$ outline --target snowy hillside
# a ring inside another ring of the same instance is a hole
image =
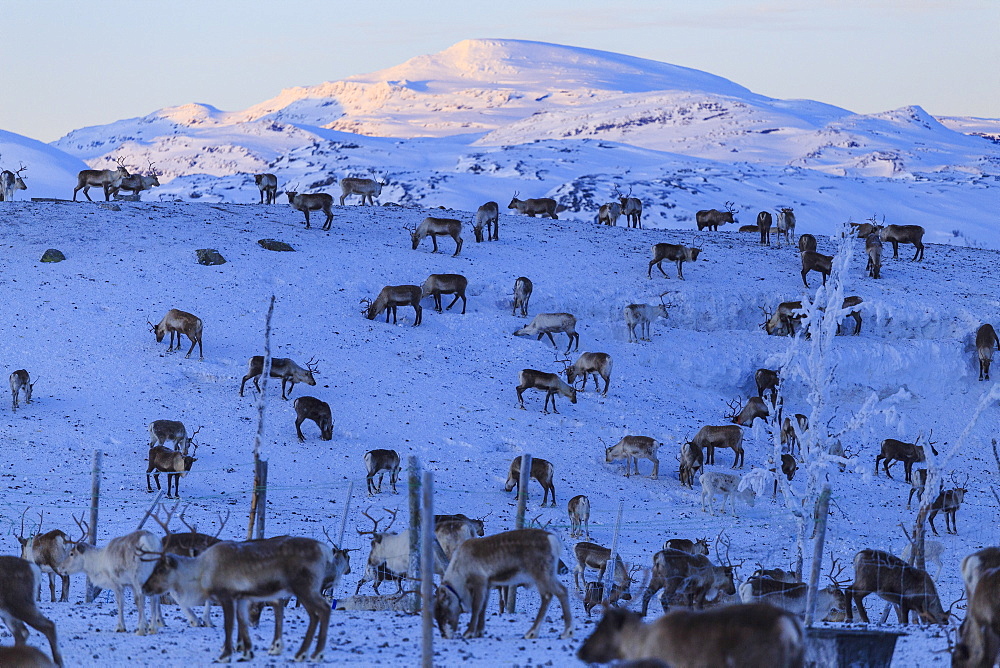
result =
[[[568,208],[564,217],[585,221],[620,187],[643,199],[649,227],[693,226],[693,212],[734,201],[743,212],[742,222],[752,222],[758,210],[793,205],[810,209],[803,221],[828,235],[846,212],[886,216],[887,222],[912,223],[918,217],[936,242],[1000,248],[994,225],[1000,162],[1000,146],[989,139],[989,119],[952,119],[942,125],[917,105],[865,116],[816,101],[771,99],[709,73],[608,52],[519,40],[467,39],[440,53],[420,56],[392,68],[314,86],[287,89],[274,98],[242,111],[223,111],[206,104],[186,104],[70,133],[52,145],[103,169],[121,155],[136,170],[153,161],[164,185],[145,198],[164,201],[252,202],[257,195],[246,188],[255,172],[273,171],[282,186],[339,194],[336,183],[345,176],[389,178],[381,202],[474,209],[484,201],[506,199],[516,191],[531,197],[553,196]]]
[[[37,381],[33,403],[4,414],[2,436],[8,460],[0,495],[4,551],[15,554],[19,518],[74,533],[71,515],[88,509],[92,450],[104,452],[99,543],[134,529],[151,499],[144,482],[149,422],[174,418],[201,430],[195,470],[181,481],[189,521],[213,533],[218,513],[233,512],[223,537],[243,537],[252,481],[252,443],[257,424],[254,392],[237,396],[248,357],[261,352],[267,299],[274,293],[273,355],[320,362],[316,387],[296,386],[292,396],[312,395],[330,403],[335,421],[333,442],[320,441],[313,423],[305,424],[306,442],[295,439],[293,408],[269,384],[263,456],[270,461],[267,534],[336,535],[353,481],[344,546],[359,549],[337,597],[354,594],[367,553],[365,510],[406,509],[405,494],[365,495],[362,456],[367,450],[387,447],[417,458],[435,477],[437,510],[484,517],[488,533],[513,528],[515,498],[502,490],[511,458],[526,452],[555,464],[556,508],[539,508],[540,488],[532,482],[528,516],[558,533],[571,562],[565,503],[577,493],[591,497],[593,540],[610,546],[616,506],[625,501],[621,551],[627,563],[646,566],[666,538],[729,535],[741,577],[762,565],[787,568],[794,552],[795,521],[780,496],[711,517],[700,508],[700,489],[679,486],[676,459],[680,445],[704,425],[725,424],[726,402],[752,395],[754,369],[779,366],[795,342],[763,333],[761,308],[803,297],[798,255],[790,246],[761,248],[747,235],[679,230],[643,230],[501,215],[499,242],[476,244],[467,224],[459,257],[447,237],[434,255],[427,240],[414,252],[404,229],[431,213],[471,220],[473,213],[411,206],[335,207],[332,231],[307,230],[290,206],[150,202],[107,205],[17,202],[0,207],[0,222],[9,237],[2,275],[10,297],[0,307],[8,331],[0,350],[9,371],[25,367]],[[862,243],[856,240],[843,292],[863,296],[863,330],[833,341],[830,425],[852,457],[846,473],[829,468],[834,500],[827,549],[846,564],[861,547],[901,550],[899,523],[913,524],[899,465],[892,481],[871,471],[882,438],[933,437],[945,472],[971,475],[957,536],[944,535],[945,567],[937,581],[945,607],[960,595],[959,559],[998,540],[991,487],[997,478],[989,443],[1000,427],[994,382],[978,382],[971,337],[982,321],[1000,325],[1000,302],[995,293],[996,252],[931,242],[924,262],[887,259],[879,282],[864,273]],[[67,665],[106,666],[110,657],[160,666],[202,665],[218,654],[222,629],[188,629],[177,607],[166,607],[168,626],[156,639],[113,633],[115,609],[107,592],[94,607],[82,603],[83,577],[73,576],[72,604],[41,603],[42,612],[56,621]],[[566,311],[577,316],[581,350],[608,352],[615,359],[609,394],[603,398],[588,387],[574,404],[559,396],[557,414],[542,414],[542,393],[525,392],[526,411],[518,410],[514,388],[520,368],[558,371],[557,354],[547,342],[511,336],[526,320],[509,314],[513,282],[521,274],[534,280],[529,314]],[[580,665],[573,653],[593,626],[573,596],[574,641],[558,641],[559,607],[554,602],[539,640],[522,640],[539,599],[522,593],[518,614],[501,618],[490,608],[482,641],[435,641],[439,665],[549,664]],[[393,613],[334,612],[326,657],[336,665],[413,664],[419,655],[419,619]],[[426,298],[421,327],[412,327],[413,309],[400,308],[398,325],[362,318],[359,303],[387,285],[420,284],[429,273],[461,273],[469,278],[468,311],[436,314]],[[205,359],[186,359],[155,342],[148,326],[172,307],[192,312],[204,320]],[[630,433],[659,440],[660,479],[651,481],[649,461],[640,461],[641,477],[624,478],[622,463],[605,464],[603,448]],[[945,665],[945,637],[939,630],[911,628],[901,641],[894,666]],[[658,303],[662,293],[670,316],[654,324],[651,342],[628,343],[621,308],[632,302]],[[650,244],[666,241],[703,248],[678,281],[673,265],[646,278]],[[769,467],[773,449],[760,422],[744,436],[747,472]],[[783,389],[786,413],[810,413],[804,381],[788,378]],[[306,617],[290,608],[285,633],[286,648],[300,641]],[[217,248],[229,262],[209,268],[195,263],[195,249]],[[851,416],[868,400],[882,413],[848,429]],[[264,237],[288,241],[296,252],[267,252],[256,243]],[[260,663],[272,629],[268,613],[255,639]],[[68,258],[57,265],[37,262],[46,248],[59,248]],[[838,222],[870,213],[842,202]],[[711,470],[730,472],[731,455],[721,453]],[[838,244],[821,236],[818,250],[832,254]],[[867,609],[876,617],[883,607],[870,596]],[[806,480],[800,475],[790,486],[801,496]],[[810,296],[821,278],[812,273]]]
[[[0,169],[15,172],[22,166],[27,168],[20,174],[29,190],[15,192],[15,200],[24,200],[33,197],[50,197],[65,196],[76,184],[76,178],[79,171],[89,167],[83,161],[44,143],[16,134],[0,130]]]

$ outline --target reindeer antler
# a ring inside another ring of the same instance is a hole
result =
[[[23,163],[19,162],[20,167],[16,171],[16,175],[21,178],[21,172],[27,169],[27,168]]]
[[[318,366],[319,360],[316,360],[314,355],[306,362],[306,366],[308,371],[313,374],[318,374]]]
[[[842,591],[851,580],[849,578],[842,580],[838,578],[843,572],[846,566],[842,565],[838,565],[839,560],[834,558],[831,551],[830,556],[831,562],[830,571],[827,575],[833,585]]]
[[[220,522],[220,526],[217,532],[214,536],[214,538],[218,538],[220,536],[230,517],[231,510],[227,509],[225,518],[222,517],[221,512],[218,515]]]
[[[724,417],[728,419],[735,419],[740,412],[742,402],[740,398],[736,397],[732,402],[727,402],[727,405],[731,413],[725,415]]]
[[[167,536],[171,535],[172,533],[169,526],[170,522],[180,503],[178,500],[168,512],[164,503],[160,503],[157,511],[150,516],[161,526]],[[160,511],[164,512],[166,515],[166,520],[161,520],[160,515]],[[181,521],[187,526],[186,522],[183,521],[183,510],[181,516]],[[194,531],[189,526],[188,529]],[[187,506],[183,509],[186,510]]]
[[[73,542],[78,543],[82,542],[89,536],[90,530],[89,524],[83,519],[83,515],[81,512],[81,516],[79,519],[74,515],[72,516],[78,527],[82,530],[82,535],[80,539]]]

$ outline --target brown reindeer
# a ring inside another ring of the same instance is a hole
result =
[[[760,211],[757,218],[757,227],[760,233],[760,245],[770,245],[770,234],[773,222],[773,218],[771,213],[767,211]]]
[[[180,350],[180,342],[182,334],[186,335],[191,342],[191,346],[184,358],[189,358],[195,346],[199,346],[199,357],[203,359],[202,337],[203,325],[202,320],[193,314],[176,309],[170,309],[157,325],[153,325],[147,321],[159,344],[169,332],[168,353],[174,350],[174,338],[176,334],[176,350]]]
[[[60,602],[68,602],[70,579],[68,575],[60,572],[59,567],[68,555],[73,541],[62,531],[57,529],[44,533],[40,533],[44,515],[40,513],[38,526],[34,534],[30,536],[24,536],[24,517],[28,509],[22,513],[20,532],[16,537],[22,549],[21,557],[37,565],[43,573],[47,573],[49,584],[51,603],[56,601],[55,577],[58,573],[62,583]],[[38,601],[42,596],[39,588],[38,595]]]
[[[514,209],[519,213],[534,217],[537,215],[547,216],[553,219],[558,219],[557,212],[557,204],[555,200],[551,198],[532,198],[525,200],[521,200],[517,198],[519,193],[515,192],[511,201],[508,206],[508,209]]]
[[[548,414],[548,405],[551,400],[553,413],[558,413],[555,402],[555,395],[560,394],[570,400],[572,404],[577,404],[577,390],[573,387],[562,381],[556,373],[544,372],[533,369],[522,369],[519,373],[519,382],[516,388],[520,408],[524,410],[523,392],[527,389],[538,389],[546,392],[545,401],[543,407],[543,413]]]
[[[423,239],[429,235],[432,240],[434,253],[438,252],[437,236],[450,236],[456,243],[456,249],[452,257],[458,256],[464,243],[460,235],[462,227],[461,221],[454,219],[427,217],[415,228],[403,226],[411,234],[412,249],[416,250]]]
[[[732,449],[735,454],[732,468],[737,468],[742,465],[745,453],[742,446],[743,434],[740,425],[727,425],[723,426],[705,426],[700,429],[690,443],[706,451],[705,464],[714,464],[715,448]]]
[[[366,298],[361,300],[363,311],[368,320],[373,320],[384,311],[386,312],[386,324],[392,314],[393,324],[397,324],[397,307],[409,305],[414,308],[415,313],[413,326],[419,326],[422,321],[422,309],[420,302],[423,293],[421,286],[411,285],[400,285],[396,286],[384,286],[374,301]]]
[[[312,420],[321,431],[321,439],[327,441],[332,440],[332,435],[334,423],[330,407],[328,403],[311,396],[303,396],[296,399],[292,404],[296,414],[295,425],[299,441],[303,442],[305,438],[301,430],[302,423],[306,420]]]
[[[651,278],[651,269],[655,264],[664,276],[668,277],[662,267],[662,262],[665,260],[675,261],[677,269],[678,278],[684,281],[682,264],[686,261],[692,262],[696,261],[701,251],[699,248],[691,248],[676,244],[662,243],[658,243],[651,247],[653,259],[649,262],[647,274],[647,278]]]
[[[286,400],[293,390],[296,383],[303,383],[310,386],[317,385],[313,375],[318,373],[318,364],[312,357],[303,368],[289,358],[271,358],[271,368],[269,378],[280,378],[282,382],[281,387],[281,399]],[[239,394],[242,398],[245,383],[252,379],[256,389],[260,393],[260,387],[258,381],[259,376],[263,374],[264,368],[264,356],[257,355],[248,359],[248,373],[242,378]],[[286,396],[286,384],[288,387]]]
[[[547,460],[540,458],[531,458],[530,478],[535,479],[544,489],[542,507],[545,507],[550,491],[552,499],[552,507],[556,503],[553,479],[554,475],[554,466]],[[513,459],[510,466],[507,480],[504,488],[504,492],[509,492],[519,485],[522,458],[518,456]]]
[[[958,641],[952,651],[952,668],[992,668],[1000,657],[1000,568],[990,568],[982,572],[969,599],[966,618],[960,627]]]
[[[714,209],[706,210],[701,210],[696,213],[696,223],[699,231],[705,230],[718,231],[718,225],[727,223],[736,224],[734,216],[737,212],[734,207],[734,202],[725,202],[726,210],[725,212]]]
[[[894,439],[885,439],[882,444],[881,451],[875,460],[875,474],[878,475],[879,462],[882,461],[884,470],[888,477],[892,478],[889,467],[894,461],[902,461],[904,465],[906,483],[911,481],[913,463],[920,463],[926,461],[924,447],[916,445],[920,438],[919,434],[914,443],[907,443]],[[928,437],[928,445],[936,457],[938,453],[933,446],[935,442],[930,440],[933,430]]]
[[[1000,349],[1000,339],[991,324],[985,323],[977,329],[976,342],[977,355],[979,363],[979,381],[989,380],[989,372],[993,356],[994,348]]]
[[[310,230],[310,211],[320,210],[327,216],[321,230],[327,231],[331,228],[333,217],[332,209],[333,203],[333,197],[325,193],[303,194],[293,191],[286,191],[289,203],[293,209],[303,212],[305,217],[305,228]]]
[[[73,193],[73,201],[76,201],[78,191],[82,189],[89,202],[93,201],[88,194],[91,186],[101,186],[104,191],[106,201],[110,201],[112,187],[119,187],[122,180],[130,175],[124,164],[124,155],[116,159],[117,166],[116,170],[97,170],[89,169],[80,171],[78,175],[78,183]]]
[[[55,623],[40,614],[35,604],[35,593],[40,587],[38,568],[27,560],[12,556],[0,556],[0,615],[5,621],[14,637],[15,649],[24,647],[29,634],[26,624],[40,632],[47,638],[54,663],[60,667],[64,664],[58,645]],[[9,662],[9,658],[0,658],[2,665],[8,666],[33,665]]]
[[[447,308],[449,311],[461,298],[463,302],[462,314],[466,313],[466,291],[468,282],[465,276],[458,274],[431,274],[425,281],[421,288],[421,298],[431,295],[434,301],[435,309],[438,313],[442,313],[442,294],[455,294],[454,298]]]
[[[179,498],[179,478],[192,470],[192,464],[198,460],[195,456],[197,449],[196,443],[191,456],[187,455],[182,452],[162,446],[154,446],[149,449],[148,457],[147,480],[147,492],[153,492],[150,482],[150,473],[152,473],[157,486],[157,490],[161,490],[159,475],[162,472],[166,473],[168,486],[166,498],[173,498],[171,494],[171,480],[173,484],[174,494]]]
[[[907,624],[910,610],[914,611],[927,622],[944,625],[949,617],[942,607],[934,583],[927,573],[886,552],[864,548],[854,558],[855,580],[847,589],[847,622],[853,621],[853,604],[857,605],[859,616],[863,622],[868,623],[869,619],[863,605],[864,598],[873,592],[895,606],[900,624]]]
[[[825,285],[826,281],[832,270],[833,256],[824,255],[816,252],[807,250],[800,253],[801,265],[802,269],[801,274],[804,285],[808,289],[807,274],[811,271],[817,271],[823,275],[823,285]]]
[[[692,489],[695,476],[700,469],[703,468],[704,459],[702,446],[698,443],[688,441],[684,443],[681,448],[679,471],[679,479],[682,485]]]
[[[931,505],[928,520],[934,534],[939,535],[934,525],[934,519],[938,512],[943,512],[946,520],[946,532],[957,535],[957,512],[968,490],[966,488],[969,478],[967,473],[966,481],[956,488],[941,491]]]
[[[642,598],[642,616],[646,615],[650,601],[656,593],[663,589],[661,598],[665,612],[669,602],[677,595],[683,595],[686,607],[702,608],[708,600],[713,599],[720,593],[731,595],[736,593],[733,575],[734,567],[730,564],[716,566],[704,555],[697,554],[693,555],[677,550],[666,549],[654,554],[651,578]]]
[[[922,239],[925,232],[924,228],[918,225],[888,225],[879,231],[880,241],[892,243],[893,249],[893,258],[898,260],[898,247],[899,243],[912,243],[915,248],[915,255],[910,261],[923,260],[924,256],[924,246]]]

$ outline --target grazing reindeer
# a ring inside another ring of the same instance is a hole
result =
[[[777,234],[778,237],[784,236],[786,243],[791,243],[790,238],[794,238],[795,222],[795,216],[792,208],[781,208],[778,213],[776,222]]]
[[[528,304],[533,290],[533,285],[529,278],[523,277],[516,278],[513,298],[512,315],[516,315],[518,308],[520,308],[522,317],[527,317]]]
[[[699,554],[707,556],[709,552],[708,538],[694,540],[677,538],[667,540],[664,544],[663,549],[666,550],[670,549],[682,551],[692,555]]]
[[[754,377],[759,396],[763,398],[769,391],[771,395],[770,401],[773,407],[777,404],[778,387],[780,382],[778,372],[770,369],[760,368],[755,371]]]
[[[707,230],[714,231],[718,231],[718,225],[728,223],[735,224],[736,222],[734,215],[738,212],[734,209],[733,202],[725,202],[726,211],[724,212],[715,209],[705,210],[701,210],[696,213],[696,223],[699,231]]]
[[[515,209],[518,213],[525,214],[531,217],[538,215],[547,216],[552,219],[558,219],[557,212],[557,204],[555,200],[551,198],[532,198],[525,200],[521,200],[517,198],[519,193],[515,192],[511,201],[508,206],[508,209]]]
[[[275,174],[265,173],[254,175],[254,181],[260,192],[260,204],[273,204],[275,201],[278,183]]]
[[[724,514],[727,500],[731,503],[734,518],[737,514],[736,509],[736,496],[741,497],[749,506],[754,507],[755,492],[750,488],[738,492],[738,488],[741,480],[739,475],[716,472],[705,472],[698,478],[702,486],[701,501],[703,510],[714,516],[714,497],[718,494],[723,495],[722,510]]]
[[[942,607],[934,583],[926,572],[911,566],[901,559],[883,551],[865,549],[858,552],[854,558],[855,580],[847,589],[847,622],[853,622],[853,604],[857,605],[859,616],[863,622],[868,623],[869,619],[863,605],[863,599],[872,592],[896,606],[899,624],[908,624],[909,611],[914,610],[926,622],[944,625],[949,617]]]
[[[303,212],[305,217],[305,229],[310,229],[310,211],[316,211],[320,210],[326,215],[326,219],[321,229],[324,231],[330,230],[333,218],[332,208],[333,204],[333,199],[331,195],[325,193],[303,194],[293,191],[286,191],[289,203],[293,209]]]
[[[419,303],[422,297],[422,288],[415,285],[401,285],[397,286],[384,286],[373,302],[369,299],[362,299],[363,312],[367,319],[372,320],[384,311],[386,312],[386,324],[392,314],[393,324],[397,324],[397,307],[409,305],[413,307],[415,312],[414,326],[419,326],[422,321],[422,308]]]
[[[154,633],[163,626],[160,610],[158,594],[150,594],[150,620],[148,626],[145,614],[145,598],[142,585],[148,580],[155,564],[142,558],[144,553],[158,553],[163,550],[160,539],[148,531],[136,531],[109,541],[105,547],[98,548],[82,540],[89,534],[89,525],[82,520],[74,518],[82,532],[82,537],[71,549],[60,570],[70,575],[84,571],[96,587],[114,590],[118,612],[117,632],[125,632],[124,611],[124,588],[132,588],[139,619],[136,634]]]
[[[625,195],[621,195],[616,188],[615,195],[618,196],[622,212],[626,217],[629,228],[633,227],[638,229],[642,229],[641,221],[643,205],[640,199],[631,197],[632,189],[630,188],[629,193]]]
[[[13,201],[15,190],[26,190],[27,188],[21,174],[26,168],[22,163],[16,173],[8,170],[0,171],[0,201]]]
[[[811,234],[802,234],[798,240],[798,248],[800,252],[810,251],[815,252],[817,247],[817,241],[815,236]]]
[[[313,375],[318,373],[318,363],[312,358],[308,361],[304,369],[289,358],[271,358],[271,368],[269,377],[281,379],[282,399],[287,401],[286,390],[286,384],[289,384],[287,394],[290,395],[296,383],[303,383],[310,386],[317,385]],[[248,372],[242,379],[239,394],[242,398],[245,384],[248,380],[253,379],[254,386],[260,393],[260,387],[258,381],[259,376],[263,374],[264,357],[259,355],[250,357],[248,365]]]
[[[871,232],[865,237],[866,241],[866,253],[868,258],[866,268],[866,270],[871,278],[879,279],[881,275],[881,260],[883,248],[882,242],[877,232]]]
[[[985,323],[978,328],[976,336],[976,346],[979,365],[979,381],[989,380],[989,372],[993,356],[993,351],[995,346],[1000,350],[1000,339],[991,324]]]
[[[654,480],[658,478],[659,461],[656,455],[656,451],[661,444],[652,438],[644,436],[633,436],[629,435],[622,438],[618,443],[613,446],[606,448],[606,464],[621,459],[626,459],[626,469],[625,476],[630,477],[632,465],[637,476],[639,475],[638,466],[638,458],[647,458],[653,463],[653,470],[650,478]]]
[[[538,389],[546,392],[545,401],[543,407],[543,413],[548,413],[548,404],[551,399],[554,413],[558,413],[555,403],[555,394],[560,394],[568,398],[573,404],[577,403],[577,389],[563,382],[556,373],[551,373],[530,369],[522,369],[519,373],[519,383],[516,387],[517,394],[521,409],[525,409],[522,395],[525,389]]]
[[[480,206],[477,211],[473,227],[476,241],[481,242],[485,240],[490,241],[494,241],[498,240],[498,226],[499,212],[498,203],[491,201]],[[484,235],[484,229],[485,228],[486,234]]]
[[[585,390],[588,375],[593,373],[595,389],[600,392],[598,375],[604,379],[605,387],[602,396],[606,396],[608,390],[613,361],[610,355],[606,353],[596,353],[584,352],[573,365],[568,366],[565,370],[567,381],[571,385],[575,384],[577,378],[581,377],[583,381],[581,390]]]
[[[14,371],[10,374],[9,381],[12,394],[12,410],[16,412],[18,405],[18,395],[23,391],[25,404],[31,403],[33,388],[34,383],[31,382],[29,373],[23,369]]]
[[[157,486],[157,490],[161,489],[159,478],[161,472],[166,473],[168,486],[166,498],[171,498],[171,478],[173,482],[174,495],[179,499],[179,481],[180,477],[191,471],[192,465],[197,459],[194,455],[198,449],[196,443],[192,455],[162,446],[154,446],[149,449],[148,458],[148,465],[146,474],[147,480],[147,492],[153,492],[150,482],[150,473],[152,473]]]
[[[646,615],[649,602],[660,589],[664,590],[661,599],[664,603],[664,611],[668,609],[668,604],[678,592],[685,596],[686,607],[702,608],[711,595],[722,593],[733,595],[736,591],[733,575],[734,567],[730,564],[715,566],[705,555],[691,554],[677,550],[666,549],[654,554],[652,574],[647,588],[643,594],[642,609],[642,616]]]
[[[622,215],[622,206],[617,202],[610,202],[600,206],[598,214],[598,224],[602,224],[610,226],[616,226],[618,218]]]
[[[531,462],[530,478],[534,478],[544,489],[542,507],[545,507],[550,491],[552,498],[552,507],[556,503],[553,479],[554,475],[554,466],[548,460],[532,457]],[[519,485],[521,461],[521,456],[512,459],[504,491],[509,492]]]
[[[786,334],[794,337],[796,324],[805,316],[801,311],[802,307],[802,301],[781,302],[776,310],[773,314],[762,307],[761,308],[765,316],[765,322],[760,325],[769,335],[777,335]]]
[[[37,565],[42,572],[48,575],[51,602],[56,602],[56,596],[55,575],[59,574],[62,584],[60,602],[68,602],[69,586],[69,576],[59,571],[59,567],[66,558],[72,544],[69,538],[65,533],[58,529],[42,534],[40,532],[44,515],[40,513],[38,528],[33,536],[24,537],[24,518],[27,508],[22,515],[20,532],[16,537],[22,549],[21,558]],[[38,600],[41,600],[40,586],[38,592]]]
[[[744,457],[744,450],[742,446],[743,432],[739,425],[726,425],[724,426],[705,426],[700,429],[692,440],[692,444],[706,451],[705,464],[714,464],[714,448],[733,449],[735,453],[733,468],[741,467]]]
[[[567,590],[559,581],[557,572],[562,546],[555,535],[540,529],[521,529],[465,541],[457,549],[435,594],[434,615],[443,638],[450,638],[457,634],[460,614],[464,610],[472,613],[464,638],[481,637],[484,631],[486,604],[491,587],[502,586],[534,585],[541,598],[539,613],[524,638],[536,638],[553,595],[558,598],[563,612],[564,630],[560,637],[565,640],[572,636],[572,618]]]
[[[352,194],[356,194],[361,195],[360,205],[367,203],[374,206],[374,198],[380,196],[383,186],[387,184],[387,180],[377,180],[366,178],[346,177],[340,180],[340,185],[342,192],[339,202],[342,207],[346,198]]]
[[[23,651],[29,634],[26,624],[43,634],[48,640],[53,661],[55,665],[62,667],[63,663],[58,644],[55,624],[38,611],[33,598],[40,585],[40,572],[36,565],[24,559],[12,556],[0,556],[0,615],[5,621],[14,637],[15,646],[12,652]],[[41,664],[23,663],[16,661],[9,655],[0,655],[0,664],[10,666],[51,665]]]
[[[296,414],[295,425],[299,441],[303,442],[305,438],[301,430],[301,424],[308,419],[313,421],[321,431],[321,440],[331,441],[334,423],[330,406],[325,402],[310,396],[303,396],[296,399],[292,404]]]
[[[679,479],[682,485],[692,488],[695,476],[699,470],[703,468],[703,453],[702,446],[698,443],[688,441],[684,443],[681,448],[679,471]]]
[[[892,438],[883,440],[880,454],[875,458],[875,474],[878,475],[879,462],[883,460],[883,467],[886,474],[891,480],[892,477],[889,469],[890,463],[901,460],[904,464],[906,482],[911,482],[912,467],[914,463],[921,463],[926,461],[924,447],[915,444],[920,438],[919,434],[914,443],[906,443]],[[928,445],[936,457],[938,453],[928,435]]]
[[[174,450],[179,450],[185,454],[187,454],[189,447],[193,442],[196,435],[204,427],[200,427],[188,438],[186,428],[182,422],[170,420],[154,420],[149,427],[150,436],[149,447],[156,445],[162,446],[168,441],[172,441],[174,445]]]
[[[752,427],[754,420],[761,419],[766,422],[767,418],[770,414],[766,404],[762,398],[758,396],[749,398],[741,410],[737,410],[739,406],[739,398],[729,403],[730,413],[724,416],[731,419],[733,423],[742,426]]]
[[[637,304],[630,304],[623,308],[623,312],[629,334],[629,342],[637,342],[641,340],[650,341],[650,331],[651,323],[659,317],[668,318],[667,305],[662,300],[661,294],[661,305]],[[640,336],[636,336],[635,329],[638,324],[640,328]]]
[[[968,476],[963,486],[947,490],[942,490],[930,506],[931,510],[928,519],[934,535],[939,535],[934,525],[934,518],[938,512],[944,512],[946,523],[946,532],[957,535],[957,512],[960,506],[964,501],[964,497],[968,490],[964,486],[968,481]]]
[[[568,344],[567,353],[572,349],[575,341],[577,351],[579,346],[579,334],[575,331],[576,319],[571,313],[542,313],[535,316],[531,323],[513,332],[514,336],[526,336],[537,335],[537,340],[541,340],[543,335],[547,335],[554,346],[556,345],[552,334],[562,332],[568,336]]]
[[[618,608],[607,609],[594,631],[584,642],[576,654],[585,663],[604,663],[620,659],[626,662],[617,665],[651,666],[658,665],[680,668],[700,668],[708,666],[766,666],[770,668],[797,668],[803,665],[805,635],[802,624],[795,615],[766,603],[734,605],[708,611],[676,610],[646,625],[638,613]]]
[[[797,462],[793,456],[789,454],[780,454],[780,471],[786,478],[789,482],[793,480],[798,467]],[[773,486],[772,498],[776,497],[779,479],[777,477],[778,469],[773,468],[769,470],[776,475]]]
[[[153,325],[147,321],[155,335],[157,343],[161,343],[165,335],[169,332],[168,352],[174,351],[174,338],[176,334],[176,350],[180,350],[181,345],[180,341],[182,334],[186,335],[191,342],[191,346],[184,358],[189,358],[196,344],[199,348],[199,357],[203,359],[202,337],[203,325],[202,320],[193,314],[176,309],[170,309],[157,325]]]
[[[584,495],[576,495],[568,502],[568,513],[571,524],[571,528],[570,537],[590,536],[589,532],[590,502],[588,497]]]
[[[463,240],[460,235],[462,227],[461,221],[453,219],[426,217],[417,228],[403,226],[411,235],[412,249],[416,250],[423,239],[429,235],[433,241],[433,253],[438,252],[437,236],[450,236],[456,243],[456,249],[452,257],[458,256],[463,244]]]
[[[952,668],[990,668],[996,664],[1000,653],[1000,568],[992,568],[984,571],[969,598],[967,617],[960,627],[958,641],[952,651]]]
[[[124,156],[116,158],[117,168],[113,170],[81,170],[78,175],[78,183],[73,193],[73,201],[76,201],[78,191],[82,189],[89,202],[93,201],[89,195],[89,189],[93,186],[101,186],[104,191],[106,201],[110,201],[112,187],[119,187],[122,180],[130,175],[124,164]]]
[[[801,582],[788,582],[762,577],[752,577],[740,586],[739,591],[741,601],[746,604],[753,603],[768,603],[803,618],[806,613],[806,606],[808,585]],[[841,622],[846,614],[846,598],[843,590],[835,585],[816,590],[816,609],[818,618],[830,622]]]
[[[893,258],[898,260],[898,247],[899,243],[912,243],[915,248],[915,255],[910,261],[923,260],[924,256],[924,245],[921,241],[925,231],[924,228],[918,225],[887,225],[879,231],[879,236],[882,242],[891,242],[893,249]]]
[[[801,453],[800,435],[809,429],[808,415],[800,414],[794,414],[794,424],[791,418],[785,417],[782,422],[779,437],[780,443],[783,447],[787,447],[788,452],[794,454],[796,447]]]
[[[832,270],[833,256],[824,255],[813,251],[804,251],[800,253],[802,270],[801,274],[803,282],[806,288],[809,287],[806,276],[811,271],[817,271],[823,275],[823,285],[825,285],[826,281]]]
[[[597,581],[603,582],[606,569],[611,557],[611,550],[591,542],[578,542],[573,549],[577,561],[577,565],[574,570],[574,580],[576,589],[580,590],[580,579],[586,584],[586,568],[593,568],[598,570]],[[616,553],[612,581],[611,599],[615,602],[619,600],[631,600],[630,588],[632,583],[632,578],[620,556]]]
[[[390,471],[390,482],[393,494],[397,493],[396,484],[401,467],[399,454],[395,450],[375,449],[365,453],[364,460],[367,472],[366,479],[369,496],[381,492],[385,471]],[[376,486],[373,479],[377,472],[379,476],[378,485]]]
[[[159,187],[160,183],[158,179],[158,175],[151,161],[147,159],[149,166],[149,175],[134,174],[127,177],[123,178],[119,184],[111,186],[110,190],[113,197],[117,200],[129,198],[138,201],[140,193],[144,190],[150,190],[154,187]],[[127,196],[118,194],[123,190],[133,193]]]
[[[431,274],[425,281],[421,288],[421,298],[432,294],[436,312],[442,313],[442,294],[455,294],[454,298],[447,308],[449,311],[461,297],[463,304],[462,314],[466,313],[466,290],[468,282],[465,276],[458,274]]]
[[[760,211],[757,218],[757,226],[760,232],[760,245],[770,245],[770,233],[773,222],[773,218],[771,213],[767,211]]]
[[[678,278],[684,281],[682,266],[685,261],[695,262],[702,249],[697,248],[691,248],[680,245],[665,243],[658,243],[651,247],[653,257],[648,266],[647,277],[651,279],[651,270],[654,265],[658,267],[662,274],[666,277],[668,277],[662,267],[662,261],[667,260],[675,261],[677,269]]]

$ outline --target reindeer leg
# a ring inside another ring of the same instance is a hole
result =
[[[539,628],[544,619],[544,616],[551,602],[552,597],[552,593],[547,591],[543,594],[541,594],[541,601],[538,613],[530,629],[525,635],[525,639],[532,639],[537,638]],[[564,616],[566,609],[564,606]],[[536,582],[536,588],[539,588]]]
[[[271,606],[275,617],[275,621],[274,634],[272,644],[268,651],[268,655],[275,656],[280,655],[283,651],[283,640],[282,636],[284,607],[281,601],[274,601]],[[310,620],[309,629],[312,630],[314,622],[310,613]],[[303,654],[304,650],[308,648],[307,643],[296,656]],[[307,633],[307,636],[311,642],[311,633]]]

